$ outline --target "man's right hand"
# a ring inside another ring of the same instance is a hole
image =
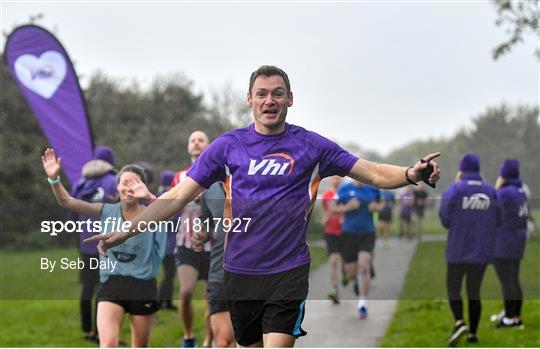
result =
[[[203,231],[199,231],[201,232],[196,232],[192,234],[191,241],[192,247],[194,251],[202,251],[203,249],[204,244],[208,238],[208,233],[207,233]]]
[[[84,239],[84,243],[87,243],[95,241],[99,241],[97,248],[100,255],[105,256],[109,248],[116,246],[121,244],[127,240],[129,236],[127,232],[119,231],[107,234],[95,235],[86,239]]]

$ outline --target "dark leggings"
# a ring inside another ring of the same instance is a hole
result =
[[[166,255],[163,261],[164,273],[164,277],[161,283],[159,290],[159,301],[172,302],[173,280],[176,273],[176,268],[175,264],[174,255]]]
[[[505,311],[505,316],[509,318],[518,317],[521,315],[521,310],[523,302],[523,294],[519,279],[520,259],[500,259],[496,258],[494,263],[495,269],[501,284],[503,292]]]
[[[81,269],[79,276],[82,287],[80,298],[81,327],[83,332],[92,332],[93,328],[97,332],[96,322],[91,320],[96,319],[97,309],[97,299],[95,302],[93,308],[92,306],[92,302],[99,280],[99,273],[98,269],[89,269],[90,258],[99,258],[99,255],[87,254],[80,254],[84,262],[85,268]],[[94,318],[92,315],[92,308],[94,309]]]
[[[461,296],[461,288],[463,279],[466,275],[466,287],[469,309],[469,314],[470,332],[475,335],[476,333],[480,319],[481,311],[480,290],[482,281],[486,268],[487,264],[447,263],[447,288],[450,307],[456,321],[463,320],[463,302]]]

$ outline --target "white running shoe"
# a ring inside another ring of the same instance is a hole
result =
[[[504,318],[505,314],[505,310],[503,309],[500,313],[491,315],[490,317],[490,321],[493,322],[499,322]]]

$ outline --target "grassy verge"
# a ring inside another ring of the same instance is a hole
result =
[[[10,252],[0,251],[0,347],[95,347],[97,344],[83,340],[80,328],[79,306],[78,297],[80,290],[78,282],[78,272],[74,270],[56,270],[52,273],[40,269],[40,259],[46,257],[52,260],[59,260],[63,257],[77,259],[77,249],[59,250],[23,252]],[[149,346],[160,347],[177,347],[183,335],[182,327],[177,312],[159,311],[157,315]],[[194,329],[197,340],[202,341],[204,328],[203,323],[204,302],[198,300],[194,302],[195,312]],[[312,271],[325,260],[324,249],[315,247],[311,249],[313,261]],[[128,346],[130,342],[129,320],[125,318],[121,338]],[[201,299],[203,284],[199,282],[196,288],[195,299]],[[173,294],[177,295],[177,280]]]
[[[396,313],[381,344],[385,347],[437,347],[446,346],[446,340],[453,325],[453,319],[446,299],[445,282],[446,268],[444,258],[444,242],[427,242],[420,244],[412,261],[400,299]],[[491,265],[485,275],[482,289],[483,305],[482,316],[478,333],[480,341],[477,345],[470,346],[493,347],[537,347],[540,343],[540,268],[537,257],[540,253],[540,238],[536,237],[528,242],[524,260],[521,267],[521,280],[525,298],[522,317],[526,326],[525,330],[496,330],[489,320],[489,316],[499,312],[502,308],[500,284]],[[468,346],[464,340],[460,345]]]

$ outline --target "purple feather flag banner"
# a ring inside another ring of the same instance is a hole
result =
[[[65,173],[72,185],[81,177],[81,170],[84,164],[92,159],[93,141],[91,129],[89,124],[83,95],[72,63],[60,42],[49,31],[34,25],[25,25],[15,29],[8,38],[4,52],[4,59],[9,68],[11,73],[27,100],[50,144],[62,160],[62,165]]]

